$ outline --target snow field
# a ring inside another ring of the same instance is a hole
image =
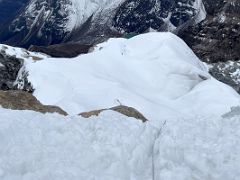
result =
[[[89,180],[136,179],[143,180],[152,179],[153,160],[153,145],[156,138],[157,129],[142,123],[138,120],[124,116],[112,111],[102,113],[101,116],[88,119],[77,117],[65,117],[55,114],[51,114],[43,115],[39,113],[27,111],[15,111],[0,109],[0,136],[1,140],[0,145],[0,180],[40,180],[44,179],[59,180],[76,180],[82,179]]]

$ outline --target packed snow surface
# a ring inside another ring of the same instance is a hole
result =
[[[206,67],[194,54],[185,43],[174,35],[169,33],[148,33],[128,40],[124,39],[111,39],[107,42],[98,45],[93,52],[70,59],[60,59],[44,57],[39,61],[34,61],[30,58],[26,59],[24,69],[28,71],[28,78],[35,89],[34,95],[44,104],[59,105],[71,115],[65,117],[57,114],[44,114],[28,111],[13,111],[0,108],[0,180],[45,180],[77,180],[81,179],[89,180],[194,180],[210,179],[214,180],[239,179],[240,173],[240,115],[236,112],[238,108],[234,108],[234,112],[222,116],[234,106],[240,105],[239,96],[233,89],[219,82],[210,76]],[[87,119],[77,116],[80,112],[112,107],[120,104],[130,106],[135,108],[145,115],[149,121],[144,123],[133,118],[129,118],[118,113],[110,111],[106,111],[97,116]]]
[[[102,113],[100,117],[95,117],[88,119],[77,117],[64,117],[56,114],[52,115],[49,114],[45,115],[33,112],[23,111],[15,111],[0,109],[0,136],[1,140],[0,145],[0,179],[3,180],[96,180],[128,180],[133,179],[144,180],[152,178],[153,162],[153,148],[154,142],[157,136],[157,129],[142,123],[141,121],[121,115],[115,112],[108,112]]]
[[[80,179],[89,180],[188,180],[199,179],[226,180],[226,179],[237,180],[240,175],[240,168],[239,164],[240,158],[240,115],[226,119],[214,116],[197,116],[193,118],[183,117],[168,119],[157,128],[151,124],[151,122],[144,123],[133,118],[128,118],[115,112],[109,111],[103,113],[99,116],[86,119],[76,116],[71,116],[65,117],[55,114],[50,114],[44,115],[39,113],[27,111],[16,111],[0,109],[0,136],[1,140],[0,145],[0,180],[44,180],[78,180]]]

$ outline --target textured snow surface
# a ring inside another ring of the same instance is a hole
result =
[[[157,143],[159,148],[157,159],[155,159],[155,164],[157,175],[154,179],[161,180],[161,179],[168,180],[191,180],[195,179],[200,180],[231,180],[235,180],[239,179],[240,173],[240,138],[239,140],[240,132],[240,115],[230,118],[216,118],[216,116],[200,116],[193,118],[177,118],[169,120],[166,120],[166,123],[162,129],[162,131]]]
[[[157,129],[144,124],[138,120],[124,116],[112,111],[102,113],[101,116],[88,119],[77,117],[64,117],[56,114],[52,115],[49,114],[45,115],[29,111],[17,111],[5,110],[0,108],[0,136],[1,140],[0,145],[0,179],[3,180],[100,180],[125,180],[136,179],[141,180],[152,179],[153,161],[153,147],[157,134]]]
[[[87,119],[75,116],[64,117],[56,114],[49,114],[45,115],[34,112],[5,110],[0,108],[0,136],[1,140],[0,145],[0,179],[3,180],[70,180],[77,180],[81,179],[88,180],[176,180],[208,179],[217,180],[227,180],[225,179],[237,180],[240,174],[239,166],[240,156],[240,116],[234,116],[227,119],[214,116],[179,117],[168,119],[156,128],[149,122],[144,124],[133,118],[128,118],[115,112],[109,111],[103,113],[98,117],[94,117]]]
[[[65,117],[57,114],[44,114],[28,111],[16,111],[0,109],[0,180],[7,180],[70,180],[116,180],[194,180],[209,180],[238,180],[240,175],[240,116],[236,112],[239,108],[233,108],[231,113],[220,117],[234,106],[239,106],[239,95],[231,88],[217,81],[208,74],[207,69],[181,39],[169,33],[148,33],[129,39],[113,39],[98,45],[92,53],[69,59],[58,59],[45,57],[40,61],[33,61],[29,58],[25,62],[25,69],[29,74],[29,80],[33,85],[35,89],[34,95],[45,104],[58,105],[71,114]],[[150,120],[144,124],[140,121],[111,111],[104,111],[100,116],[87,119],[77,116],[79,112],[111,107],[120,104],[135,107]]]
[[[44,104],[56,105],[61,107],[71,114],[79,114],[80,112],[112,107],[121,104],[134,107],[147,116],[147,118],[157,120],[159,116],[170,116],[177,113],[182,114],[200,114],[210,112],[220,114],[229,111],[231,107],[239,104],[239,96],[230,88],[214,79],[208,74],[207,69],[181,39],[170,33],[150,33],[137,36],[129,40],[123,39],[111,39],[107,42],[98,45],[92,53],[84,55],[71,59],[61,59],[47,58],[41,61],[33,62],[27,60],[26,69],[29,73],[29,80],[35,89],[34,95]]]

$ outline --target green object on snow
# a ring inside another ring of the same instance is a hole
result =
[[[128,39],[132,39],[131,38],[138,35],[138,33],[132,32],[126,34],[125,33],[124,38]]]

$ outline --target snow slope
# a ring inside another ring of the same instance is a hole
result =
[[[239,168],[240,154],[240,115],[228,114],[228,118],[224,118],[203,115],[192,118],[186,117],[177,117],[170,119],[166,119],[163,125],[156,127],[152,126],[151,121],[145,124],[133,118],[128,118],[115,112],[109,111],[103,113],[99,116],[86,119],[76,116],[70,116],[66,117],[55,114],[48,114],[44,115],[39,113],[27,111],[16,111],[0,109],[0,136],[1,140],[0,145],[0,179],[3,180],[70,180],[77,180],[81,179],[88,180],[174,180],[191,180],[196,179],[227,180],[225,179],[237,180],[240,174]]]
[[[73,59],[60,59],[48,58],[37,62],[27,61],[25,69],[30,73],[28,79],[32,84],[35,89],[34,95],[44,104],[50,104],[59,106],[71,114],[79,114],[80,112],[111,107],[121,104],[131,106],[136,108],[150,119],[158,119],[159,116],[167,116],[178,113],[181,114],[191,114],[214,113],[220,115],[225,112],[229,111],[231,107],[239,103],[239,96],[229,87],[217,81],[208,74],[207,69],[187,46],[184,42],[174,35],[170,33],[148,33],[133,38],[129,40],[123,39],[111,39],[107,42],[98,45],[93,52]]]
[[[239,168],[240,154],[240,120],[239,113],[233,112],[221,117],[224,113],[229,111],[232,106],[240,105],[239,96],[233,89],[217,81],[208,74],[207,69],[192,52],[185,43],[174,35],[169,33],[148,33],[129,39],[112,39],[97,46],[93,52],[73,59],[57,59],[45,57],[39,61],[34,61],[29,58],[25,60],[25,69],[29,74],[28,78],[35,88],[34,95],[42,102],[46,104],[58,105],[72,114],[66,117],[56,114],[44,114],[28,111],[13,111],[0,108],[0,180],[40,180],[44,179],[51,180],[76,180],[80,179],[91,180],[111,180],[115,179],[124,180],[186,180],[201,179],[224,180],[228,179],[237,180],[240,174]],[[85,119],[76,115],[81,112],[115,106],[120,104],[134,107],[142,113],[150,120],[145,124],[133,118],[129,118],[115,112],[109,111],[104,112],[97,117]]]

